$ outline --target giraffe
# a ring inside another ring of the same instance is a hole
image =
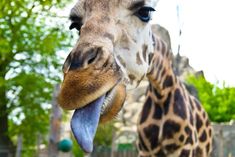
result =
[[[79,0],[72,9],[70,15],[71,24],[69,28],[78,30],[80,35],[79,39],[66,59],[63,67],[64,79],[61,85],[61,89],[58,100],[61,107],[68,110],[75,110],[71,120],[71,129],[78,143],[85,152],[90,153],[93,149],[93,141],[97,127],[101,123],[109,121],[115,117],[121,109],[125,101],[127,89],[136,87],[146,77],[149,81],[149,86],[147,90],[146,100],[139,119],[137,127],[139,156],[144,157],[209,157],[212,149],[212,129],[207,115],[197,99],[189,94],[179,79],[174,75],[171,58],[172,54],[167,44],[156,35],[152,29],[150,23],[151,17],[158,0]]]

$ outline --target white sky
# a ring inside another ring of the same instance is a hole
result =
[[[190,65],[196,70],[203,70],[207,80],[213,83],[219,82],[221,85],[225,80],[226,85],[235,86],[235,38],[235,0],[160,0],[153,16],[153,23],[157,23],[169,30],[171,37],[173,50],[176,55],[177,51],[178,43],[181,42],[181,49],[180,54],[189,57]],[[60,13],[66,16],[68,15],[74,3],[71,3],[67,8]],[[177,17],[177,4],[179,4],[180,10],[180,21]],[[182,28],[182,34],[181,38],[178,38],[179,26]]]
[[[221,83],[225,80],[226,85],[235,86],[235,56],[234,58],[235,50],[235,39],[235,0],[160,0],[157,7],[153,17],[153,23],[158,23],[168,29],[170,33],[172,41],[172,45],[174,53],[177,53],[177,46],[180,40],[181,45],[181,49],[180,54],[188,57],[190,61],[191,66],[197,70],[203,70],[207,80],[214,83],[218,81]],[[178,20],[177,15],[177,3],[179,4],[180,1],[180,20]],[[182,36],[179,40],[178,35],[179,26],[183,27],[182,28]]]

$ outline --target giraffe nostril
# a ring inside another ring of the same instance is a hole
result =
[[[94,57],[88,60],[88,64],[90,64],[94,62],[96,58],[97,57]]]
[[[69,70],[72,70],[80,68],[84,68],[88,66],[96,61],[99,55],[99,53],[101,49],[102,48],[90,48],[89,50],[85,51],[78,51],[74,52],[72,57],[70,57],[70,63]]]
[[[76,54],[74,55],[73,56],[71,60],[71,64],[69,70],[74,70],[83,66],[83,58],[82,60],[81,56],[79,56]]]
[[[93,63],[97,57],[97,52],[95,53],[91,53],[89,57],[87,62],[88,64],[88,65]]]
[[[94,63],[96,59],[97,59],[99,51],[102,49],[100,48],[92,48],[91,50],[87,52],[87,63],[88,65],[93,63],[93,61]]]

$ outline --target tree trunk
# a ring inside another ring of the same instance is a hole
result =
[[[58,107],[57,98],[59,90],[59,85],[56,85],[54,89],[53,97],[52,102],[52,109],[51,116],[50,127],[49,144],[49,148],[48,153],[49,157],[58,157],[58,153],[59,153],[57,146],[58,143],[60,139],[61,121],[62,116],[62,112],[59,106]]]
[[[6,86],[4,80],[5,82],[6,68],[6,64],[2,63],[1,62],[0,69],[0,79],[1,83],[0,84],[0,120],[1,124],[0,129],[0,148],[1,152],[4,152],[4,155],[4,156],[9,157],[9,156],[13,156],[14,152],[13,153],[14,149],[13,144],[10,139],[8,133],[8,116],[7,105],[6,90]],[[0,156],[3,155],[3,154],[0,153]]]
[[[16,155],[16,157],[21,157],[22,147],[23,146],[22,143],[23,138],[21,133],[19,136],[18,134],[18,139],[17,142],[18,140],[17,144]]]
[[[42,138],[40,133],[38,133],[37,138],[37,152],[36,157],[39,157],[41,152],[41,147],[40,149],[41,141]]]
[[[4,85],[5,84],[1,85],[0,86],[0,120],[1,124],[0,131],[0,149],[2,152],[6,152],[7,156],[7,157],[11,155],[9,154],[13,154],[13,145],[8,135],[8,113],[6,103],[7,105],[6,93],[6,89]],[[1,157],[1,153],[0,155]]]

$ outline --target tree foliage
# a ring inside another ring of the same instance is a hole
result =
[[[103,124],[99,125],[98,129],[97,130],[96,135],[94,140],[94,144],[97,146],[101,146],[110,147],[112,144],[113,136],[115,131],[117,131],[117,128],[114,127],[114,122],[113,121]]]
[[[101,124],[98,126],[96,134],[94,140],[94,149],[97,149],[102,148],[107,150],[108,149],[112,150],[111,149],[113,137],[114,132],[117,131],[117,128],[114,127],[114,121],[109,122],[104,124]],[[72,149],[73,154],[77,157],[82,157],[84,156],[84,152],[82,151],[80,147],[77,143],[75,139],[76,138],[72,138],[74,146],[73,147],[73,151]]]
[[[60,80],[60,76],[58,74],[61,68],[61,59],[56,52],[69,46],[69,39],[66,31],[64,31],[64,26],[58,21],[63,21],[55,15],[55,10],[59,8],[64,7],[68,0],[37,0],[39,1],[21,0],[10,1],[8,0],[1,0],[0,3],[0,84],[0,119],[1,123],[0,136],[0,145],[3,145],[5,140],[10,140],[14,142],[16,135],[22,134],[24,138],[23,142],[24,148],[31,146],[35,146],[36,142],[36,138],[39,133],[42,134],[48,132],[49,122],[49,116],[51,96],[52,96],[53,85]]]
[[[187,80],[187,82],[194,85],[198,91],[200,101],[206,110],[209,115],[210,119],[215,122],[227,122],[235,119],[235,88],[233,87],[227,87],[224,83],[223,87],[220,87],[209,82],[203,77],[198,77],[190,76]]]

